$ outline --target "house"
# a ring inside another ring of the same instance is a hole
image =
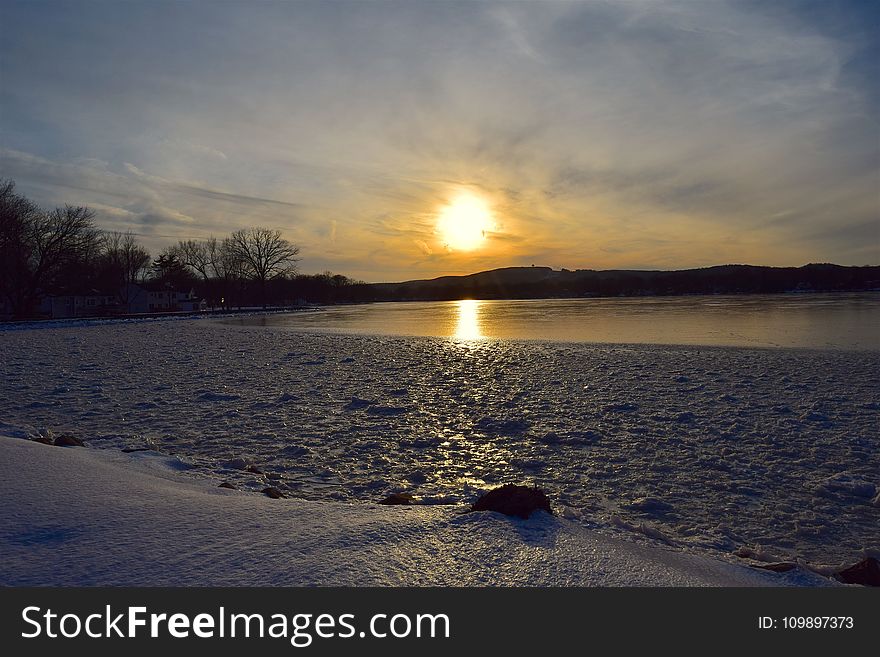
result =
[[[54,319],[98,316],[112,314],[118,311],[118,301],[116,296],[96,289],[82,289],[78,290],[68,290],[60,294],[44,297],[41,302],[40,307],[41,313]]]
[[[186,292],[176,292],[176,302],[178,310],[192,312],[206,310],[207,306],[206,301],[197,297],[194,290],[192,289]]]
[[[181,291],[156,282],[149,282],[142,284],[129,284],[123,289],[112,295],[96,289],[67,290],[59,294],[44,297],[40,304],[40,314],[55,319],[130,314],[169,312],[191,312],[204,310],[207,304],[196,295],[194,290]]]
[[[192,312],[206,309],[206,303],[198,297],[193,289],[184,291],[175,289],[169,284],[164,284],[156,282],[148,282],[139,286],[135,285],[129,286],[128,312],[135,313],[176,312]]]

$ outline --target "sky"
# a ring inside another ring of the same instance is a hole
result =
[[[0,1],[0,175],[45,208],[67,203],[92,207],[100,228],[135,232],[154,253],[180,239],[202,239],[250,226],[276,228],[301,248],[301,272],[332,270],[366,281],[395,281],[531,264],[573,269],[677,269],[731,263],[790,266],[822,261],[848,265],[880,264],[880,2],[641,0],[566,2],[312,2]],[[449,234],[450,214],[467,236]]]

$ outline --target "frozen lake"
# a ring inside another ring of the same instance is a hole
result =
[[[799,294],[756,296],[709,296],[524,300],[476,300],[432,302],[382,303],[327,308],[323,312],[249,317],[226,320],[239,325],[254,325],[308,331],[346,332],[368,334],[449,337],[468,340],[507,339],[570,342],[626,343],[850,349],[880,350],[880,293],[852,294]]]
[[[283,315],[47,324],[0,332],[0,432],[17,436],[70,432],[99,448],[151,448],[176,457],[189,474],[255,491],[271,485],[294,497],[355,503],[374,502],[393,492],[411,492],[419,504],[466,504],[486,490],[504,483],[536,483],[548,490],[557,508],[602,531],[658,532],[684,550],[728,556],[738,547],[759,545],[770,552],[827,563],[857,558],[863,548],[880,548],[880,352],[877,348],[878,295],[763,297],[373,304]]]

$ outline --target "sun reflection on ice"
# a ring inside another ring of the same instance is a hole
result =
[[[480,320],[480,307],[482,302],[478,300],[469,299],[456,302],[457,318],[457,324],[453,337],[460,340],[480,340],[485,337],[481,331]]]

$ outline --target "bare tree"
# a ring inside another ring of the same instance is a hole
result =
[[[27,284],[29,269],[29,250],[26,246],[32,225],[38,221],[41,211],[36,205],[26,198],[15,193],[15,183],[10,180],[0,181],[0,293],[14,312],[21,307],[21,292]]]
[[[14,192],[14,184],[10,181],[0,185],[0,255],[2,259],[2,290],[15,316],[27,315],[32,312],[39,297],[63,287],[72,269],[80,268],[97,257],[100,243],[99,234],[93,223],[94,213],[86,207],[66,206],[47,213]]]
[[[248,277],[259,283],[263,305],[266,306],[266,281],[295,273],[299,248],[280,236],[282,231],[256,227],[234,232],[228,239],[228,249],[236,261],[243,264]]]
[[[231,239],[227,237],[221,242],[209,241],[209,247],[212,253],[212,264],[216,279],[221,284],[219,293],[221,305],[227,308],[235,304],[237,300],[240,308],[241,290],[242,282],[248,277],[247,266],[237,252]]]
[[[178,258],[182,263],[190,268],[201,277],[203,281],[207,282],[211,275],[213,267],[211,250],[209,246],[209,241],[185,240],[187,241],[179,241],[175,248]],[[211,238],[215,243],[215,239]]]
[[[131,311],[130,306],[138,290],[134,287],[145,278],[150,262],[150,253],[138,243],[133,233],[129,232],[124,233],[113,231],[104,234],[102,248],[102,268],[114,290],[119,301],[125,306],[127,311]]]

